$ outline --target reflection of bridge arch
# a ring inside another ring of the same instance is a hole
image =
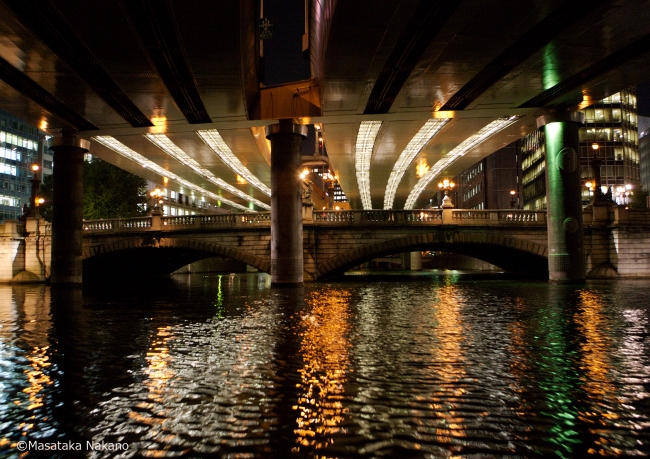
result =
[[[389,239],[353,248],[318,264],[317,269],[319,279],[330,277],[344,272],[353,267],[380,257],[397,253],[429,250],[456,253],[473,257],[490,263],[508,271],[542,276],[548,274],[547,246],[536,242],[502,235],[471,231],[466,232],[449,230],[426,234],[419,234]]]
[[[147,235],[140,237],[134,237],[112,240],[84,249],[82,254],[84,275],[92,277],[103,276],[111,273],[115,275],[123,276],[136,275],[140,277],[147,274],[154,276],[169,274],[190,263],[215,256],[226,257],[244,263],[265,272],[270,272],[270,259],[257,256],[239,248],[232,247],[200,239],[191,239],[186,236],[170,237],[158,237]]]

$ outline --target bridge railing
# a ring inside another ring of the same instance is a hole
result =
[[[83,231],[104,233],[109,232],[156,231],[169,231],[220,228],[230,228],[258,226],[270,226],[270,212],[260,212],[248,214],[226,214],[194,215],[153,217],[151,216],[119,219],[89,220],[83,222]]]
[[[490,224],[501,225],[511,223],[546,224],[546,212],[542,211],[512,210],[493,210],[433,209],[429,210],[351,210],[335,211],[331,210],[315,211],[313,217],[315,223],[323,225],[358,224],[384,224],[407,225],[430,224],[439,225],[446,224],[469,225],[477,224],[482,225]]]
[[[138,217],[134,218],[118,219],[96,220],[90,220],[82,222],[84,231],[107,231],[109,232],[123,230],[143,230],[151,227],[151,217]]]
[[[442,222],[442,214],[440,209],[434,210],[349,210],[337,211],[331,210],[315,211],[313,214],[313,220],[318,224],[376,224],[393,223],[400,224]]]
[[[519,223],[523,222],[528,223],[546,223],[546,211],[532,211],[515,209],[507,210],[463,210],[459,209],[452,211],[452,218],[456,223],[463,224],[467,224],[470,222],[480,222],[480,224],[485,224],[489,222],[499,222],[499,224],[510,222],[514,222]]]
[[[493,210],[431,209],[431,210],[331,210],[317,211],[313,213],[314,224],[330,226],[369,225],[408,225],[501,225],[511,223],[546,224],[546,212],[518,210]],[[258,226],[269,227],[271,218],[270,212],[257,212],[259,213],[195,215],[155,217],[150,216],[131,218],[84,221],[83,226],[84,230],[90,232],[172,231],[223,228],[242,228]]]

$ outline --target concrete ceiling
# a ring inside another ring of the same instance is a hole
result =
[[[208,172],[268,205],[269,197],[249,184],[238,184],[236,174],[196,135],[197,130],[216,129],[235,155],[262,182],[270,187],[269,154],[260,128],[276,121],[274,117],[293,117],[298,122],[320,124],[331,163],[353,208],[362,208],[354,161],[357,137],[361,121],[382,121],[370,160],[369,189],[373,208],[383,208],[387,182],[398,158],[420,128],[431,118],[451,119],[416,155],[397,186],[393,208],[401,210],[419,179],[415,166],[425,163],[431,170],[463,141],[498,118],[520,116],[514,123],[478,144],[440,170],[414,202],[415,209],[424,206],[440,177],[449,177],[534,129],[536,116],[561,107],[581,108],[627,87],[647,80],[650,73],[650,1],[622,1],[406,0],[312,0],[309,5],[309,51],[312,79],[304,84],[318,110],[305,113],[299,103],[281,111],[269,111],[269,90],[260,82],[258,29],[259,5],[257,1],[49,0],[0,0],[0,107],[51,133],[72,128],[79,131],[79,137],[110,136],[179,177],[248,208],[247,200],[228,192],[149,142],[142,134],[150,132],[163,133]],[[91,139],[92,154],[160,184],[162,177]],[[287,94],[300,94],[302,85],[293,85]]]

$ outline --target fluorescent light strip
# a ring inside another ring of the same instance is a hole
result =
[[[250,184],[269,197],[272,194],[270,188],[264,184],[243,165],[224,141],[219,133],[215,128],[210,130],[202,130],[196,131],[199,136],[206,144],[209,148],[213,150],[228,167],[243,178]]]
[[[355,165],[357,181],[361,199],[364,210],[370,210],[372,207],[370,193],[369,173],[370,163],[376,137],[381,127],[382,121],[362,121],[360,125],[357,137],[355,151]]]
[[[468,138],[452,150],[442,159],[436,163],[434,167],[425,174],[416,185],[408,196],[404,209],[412,209],[417,199],[431,181],[447,167],[457,159],[491,136],[516,122],[521,116],[508,117],[500,118],[490,123]]]
[[[246,207],[231,201],[198,186],[178,176],[146,158],[110,136],[96,136],[91,139],[101,144],[123,156],[146,168],[150,169],[162,177],[166,177],[181,184],[182,185],[203,195],[231,206],[249,212],[254,212]]]
[[[384,201],[384,209],[392,209],[394,201],[396,190],[406,170],[420,151],[428,144],[432,137],[436,135],[450,120],[449,118],[434,118],[427,121],[424,125],[415,135],[408,144],[396,162],[391,173],[387,184]]]
[[[220,187],[237,196],[269,211],[271,207],[263,202],[258,200],[243,192],[219,178],[207,169],[203,168],[200,164],[188,155],[176,145],[164,134],[153,134],[149,133],[144,135],[147,139],[157,146],[166,153],[185,165],[189,167],[198,174]]]

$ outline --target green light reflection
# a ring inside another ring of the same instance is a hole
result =
[[[217,296],[215,300],[214,305],[216,309],[216,317],[220,319],[224,317],[225,308],[224,303],[224,297],[222,287],[222,275],[219,275],[218,278],[217,292]]]
[[[559,448],[554,451],[558,457],[565,458],[574,457],[575,447],[581,443],[578,432],[574,430],[579,414],[576,404],[576,393],[580,388],[580,376],[571,363],[578,352],[570,347],[570,330],[566,327],[570,321],[560,305],[549,305],[539,320],[539,326],[537,338],[540,342],[538,366],[548,377],[539,381],[539,385],[545,394],[548,411],[542,413],[556,421],[555,425],[549,429],[551,436],[548,440]]]
[[[558,70],[559,66],[554,52],[555,48],[552,42],[544,46],[544,55],[543,62],[544,60],[543,75],[543,89],[547,90],[555,86],[560,82],[560,78]]]

